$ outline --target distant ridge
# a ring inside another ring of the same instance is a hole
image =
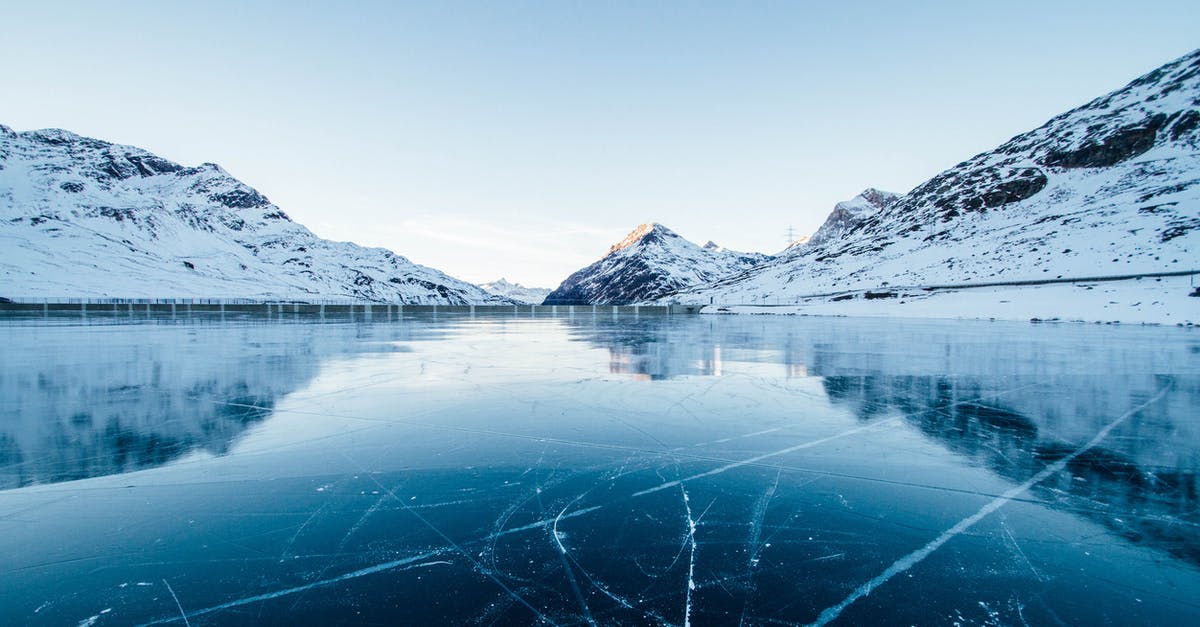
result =
[[[551,290],[547,288],[534,288],[526,287],[517,283],[512,283],[503,278],[491,282],[479,284],[480,287],[490,293],[507,298],[520,303],[531,304],[541,304]]]

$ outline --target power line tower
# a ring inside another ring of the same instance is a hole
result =
[[[789,245],[795,241],[794,230],[793,225],[789,224],[787,228],[786,235],[786,244]]]

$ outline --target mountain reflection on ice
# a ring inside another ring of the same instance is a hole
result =
[[[720,375],[722,361],[780,361],[791,375],[820,376],[830,403],[848,408],[862,421],[900,415],[926,437],[1018,484],[1086,443],[1108,418],[1149,399],[1157,390],[1168,389],[1169,395],[1139,412],[1138,420],[1120,425],[1102,443],[1073,459],[1063,473],[1037,487],[1041,499],[1061,500],[1064,508],[1097,521],[1131,541],[1155,546],[1200,566],[1200,500],[1196,479],[1200,464],[1200,377],[1195,376],[1200,339],[1163,346],[1149,339],[1157,332],[1138,329],[1125,335],[1076,326],[1037,328],[1021,337],[1010,324],[991,328],[972,325],[938,327],[938,323],[907,321],[904,333],[890,333],[858,322],[822,321],[782,327],[783,333],[751,333],[754,326],[779,329],[774,320],[752,323],[696,324],[686,340],[670,327],[661,333],[625,330],[609,348],[614,371],[660,379],[687,374]]]
[[[343,354],[378,350],[370,344],[363,344],[360,329],[345,325],[280,324],[249,320],[229,324],[204,318],[175,322],[153,318],[142,324],[118,324],[93,314],[94,324],[85,328],[25,321],[3,328],[5,355],[0,368],[0,489],[86,478],[156,467],[197,451],[222,456],[247,428],[269,417],[276,400],[308,383],[316,374],[322,361]],[[411,330],[401,326],[388,335],[394,340],[411,339]]]
[[[430,624],[807,624],[815,622],[941,624],[1195,624],[1200,618],[1200,549],[1196,471],[1200,461],[1200,337],[1190,330],[964,322],[591,314],[570,316],[442,315],[371,323],[282,320],[0,321],[0,338],[9,349],[0,372],[4,492],[0,490],[0,615],[13,624],[257,624],[283,621]]]
[[[269,415],[276,398],[298,388],[315,374],[320,356],[314,354],[314,332],[299,325],[245,326],[209,325],[205,327],[145,324],[90,327],[85,335],[57,326],[26,326],[5,332],[5,358],[0,364],[0,393],[4,416],[0,424],[0,488],[74,480],[159,466],[198,449],[214,455],[225,454],[234,438]]]

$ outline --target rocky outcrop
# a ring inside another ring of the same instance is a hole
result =
[[[1042,161],[1044,165],[1068,168],[1092,168],[1112,166],[1144,153],[1154,146],[1158,131],[1164,124],[1167,118],[1165,114],[1159,113],[1138,124],[1116,129],[1104,137],[1089,140],[1080,147],[1065,150],[1049,149]]]
[[[942,219],[954,218],[964,212],[976,212],[999,208],[1031,197],[1045,188],[1049,180],[1039,168],[1026,168],[1017,170],[999,168],[988,171],[974,172],[971,176],[955,181],[955,185],[959,187],[965,186],[970,189],[971,193],[947,193],[933,196],[933,205],[938,208]],[[946,186],[946,182],[935,179],[926,185]]]

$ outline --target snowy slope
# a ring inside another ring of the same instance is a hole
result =
[[[503,278],[494,281],[478,285],[489,293],[504,297],[520,303],[531,304],[541,304],[552,290],[545,288],[536,288],[526,287],[517,283],[511,283]]]
[[[711,241],[702,247],[690,242],[659,223],[641,224],[624,239],[612,247],[602,259],[574,273],[545,299],[545,304],[628,304],[656,299],[686,287],[709,283],[724,276],[743,271],[772,257],[758,253],[743,253],[721,248]]]
[[[1200,83],[1200,49],[1143,76],[1123,88],[1056,117],[1040,127],[943,172],[895,201],[880,207],[857,226],[803,246],[740,277],[731,278],[680,296],[683,302],[792,302],[805,295],[896,286],[946,285],[1184,271],[1200,267]]]
[[[212,163],[187,168],[134,147],[117,145],[55,129],[17,133],[0,125],[0,297],[181,297],[291,299],[342,299],[429,304],[465,304],[504,301],[478,287],[414,263],[387,250],[320,239],[261,195]]]

